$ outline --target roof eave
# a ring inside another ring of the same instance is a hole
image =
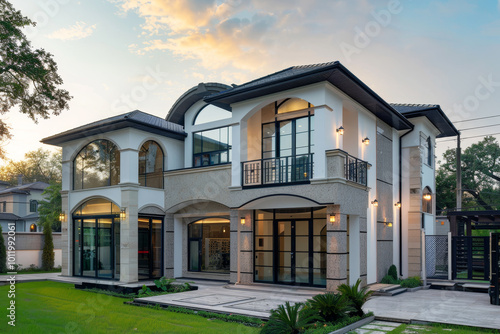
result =
[[[403,114],[407,118],[419,117],[423,116],[428,118],[438,129],[442,133],[436,137],[439,138],[451,137],[460,135],[460,133],[453,124],[448,118],[439,105],[434,106],[426,108],[421,110],[408,112]],[[433,111],[436,110],[441,118],[450,129],[443,129],[437,126],[433,121],[431,117],[436,115],[430,115],[428,114]]]
[[[162,128],[154,125],[141,122],[137,120],[128,118],[129,119],[121,119],[108,124],[102,124],[89,128],[71,132],[71,131],[45,138],[40,141],[43,143],[57,146],[66,142],[112,131],[118,130],[130,127],[179,140],[184,140],[187,135],[186,133],[181,133]]]

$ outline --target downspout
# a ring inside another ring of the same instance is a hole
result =
[[[413,128],[401,136],[399,138],[399,201],[402,205],[402,138],[408,134],[413,131]],[[399,266],[400,276],[402,276],[402,210],[400,207],[399,214]]]

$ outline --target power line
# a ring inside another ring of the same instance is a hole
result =
[[[476,118],[464,120],[458,121],[453,121],[454,124],[463,122],[467,122],[476,120],[487,119],[496,117],[500,117],[500,115],[492,115],[494,116],[489,116]]]
[[[497,126],[500,125],[500,124],[493,124],[491,125],[487,125],[474,127],[463,129],[459,129],[459,131],[465,131],[469,130],[478,129],[489,127]]]
[[[480,135],[465,137],[461,138],[461,140],[469,139],[471,138],[482,137],[491,136],[500,135],[500,133],[492,133],[494,134]],[[440,143],[443,142],[450,141],[454,141],[457,139],[447,139],[445,140],[441,140]]]

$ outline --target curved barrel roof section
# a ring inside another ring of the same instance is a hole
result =
[[[178,98],[169,111],[165,119],[170,122],[182,125],[184,125],[184,115],[187,110],[195,103],[203,99],[207,96],[231,89],[233,87],[219,83],[211,82],[209,83],[201,83],[191,88]]]

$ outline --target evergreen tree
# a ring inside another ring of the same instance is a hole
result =
[[[42,254],[42,269],[47,270],[52,270],[54,267],[54,246],[53,241],[51,224],[46,221],[43,227],[44,241],[44,246]]]
[[[0,273],[1,273],[7,272],[6,257],[7,259],[6,250],[6,249],[2,233],[2,229],[0,225]]]

